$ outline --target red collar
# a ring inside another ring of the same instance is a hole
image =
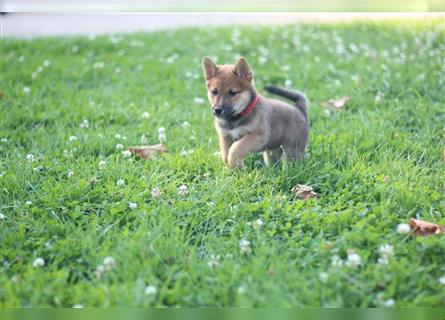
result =
[[[259,100],[259,94],[257,94],[253,101],[240,113],[238,115],[239,117],[243,117],[247,115],[252,112],[252,111],[257,104],[258,104]]]

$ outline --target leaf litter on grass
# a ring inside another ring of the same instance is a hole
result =
[[[339,110],[345,107],[346,103],[352,98],[348,96],[344,96],[338,99],[331,99],[321,102],[321,105],[324,107],[329,108],[333,108],[337,110]]]
[[[147,160],[152,159],[155,155],[160,154],[168,152],[167,151],[166,147],[162,144],[156,144],[158,145],[146,146],[133,146],[128,148],[128,150],[131,154],[136,155],[140,157],[145,160]]]

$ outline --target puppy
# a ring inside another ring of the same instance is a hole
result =
[[[267,165],[276,163],[281,157],[283,151],[289,159],[301,159],[303,155],[308,139],[309,127],[307,111],[308,105],[307,99],[300,92],[274,86],[266,86],[267,91],[286,98],[292,101],[292,105],[279,100],[271,99],[261,96],[255,89],[252,70],[246,60],[242,58],[234,65],[217,65],[205,56],[202,63],[208,92],[208,96],[215,119],[215,127],[219,137],[220,151],[222,159],[230,168],[244,168],[243,161],[248,154],[263,151],[264,160]]]

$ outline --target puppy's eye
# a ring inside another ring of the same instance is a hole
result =
[[[218,93],[217,89],[215,89],[211,91],[212,95],[218,95]]]
[[[236,96],[239,92],[238,91],[230,90],[229,91],[229,95],[232,97]]]

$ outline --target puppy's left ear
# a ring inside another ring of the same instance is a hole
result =
[[[250,82],[251,81],[253,77],[253,73],[249,65],[245,59],[246,58],[240,58],[235,65],[235,67],[234,71],[236,75],[242,79]]]

